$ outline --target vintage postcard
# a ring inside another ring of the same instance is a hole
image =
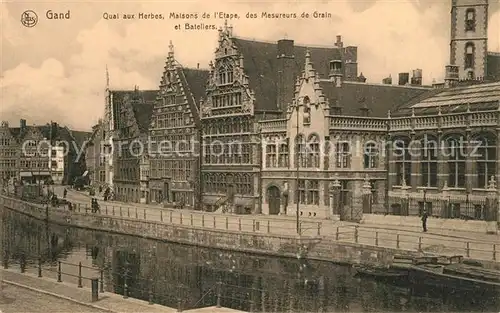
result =
[[[175,1],[3,0],[1,6],[0,147],[0,312],[248,312],[466,312],[473,311],[500,312],[500,3],[496,0],[459,0]]]

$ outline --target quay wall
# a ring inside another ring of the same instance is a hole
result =
[[[337,241],[330,238],[318,236],[298,236],[258,233],[220,229],[210,229],[187,225],[169,224],[155,221],[134,219],[130,218],[70,211],[63,209],[45,207],[15,199],[0,196],[0,207],[20,213],[36,219],[61,225],[142,237],[151,239],[210,248],[294,258],[301,257],[314,260],[319,260],[347,264],[372,264],[389,265],[392,261],[395,254],[401,255],[416,256],[418,252]]]

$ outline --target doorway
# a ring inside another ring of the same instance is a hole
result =
[[[269,207],[269,214],[272,215],[277,215],[280,213],[281,197],[279,188],[275,186],[269,186],[267,190],[267,200]]]

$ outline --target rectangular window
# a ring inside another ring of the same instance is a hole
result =
[[[298,183],[298,199],[300,204],[306,204],[306,185],[305,180],[299,180]]]
[[[276,152],[276,144],[267,144],[266,147],[266,167],[276,167],[277,163]]]
[[[364,167],[365,169],[369,169],[376,168],[377,164],[378,150],[375,144],[376,143],[369,143],[365,145],[364,150]]]
[[[288,145],[287,143],[280,143],[279,146],[279,152],[278,167],[288,167],[289,165]]]
[[[336,164],[337,168],[350,168],[350,163],[351,157],[349,149],[350,148],[349,143],[345,142],[340,142],[336,144]]]
[[[307,181],[307,203],[310,204],[319,205],[319,185],[318,181],[314,180],[311,180]]]

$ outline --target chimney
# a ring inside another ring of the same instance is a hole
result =
[[[294,97],[295,87],[295,68],[294,41],[289,39],[282,39],[277,41],[277,48],[276,55],[278,67],[277,84],[276,83],[277,94],[277,109],[286,112],[289,103],[291,103]],[[243,55],[240,58],[240,67],[243,68],[244,64]],[[272,82],[268,81],[268,82],[262,81],[267,84]]]
[[[26,120],[24,119],[20,119],[20,126],[21,130],[27,129],[26,128]]]
[[[335,46],[338,48],[343,48],[343,44],[341,35],[337,35],[336,37],[336,41]]]
[[[197,69],[199,69],[200,63],[197,63]]]
[[[455,65],[447,65],[445,68],[445,88],[455,87],[458,82],[459,78],[459,67]]]
[[[416,69],[412,71],[412,74],[411,85],[417,86],[421,86],[422,84],[422,69]]]
[[[399,73],[399,78],[398,85],[403,86],[408,84],[409,82],[409,73],[405,72],[407,73]]]
[[[343,74],[342,71],[342,61],[340,60],[331,60],[330,63],[330,69],[329,76],[330,80],[334,82],[336,87],[341,87],[342,83]]]
[[[382,80],[382,84],[392,85],[392,76],[390,75]]]

